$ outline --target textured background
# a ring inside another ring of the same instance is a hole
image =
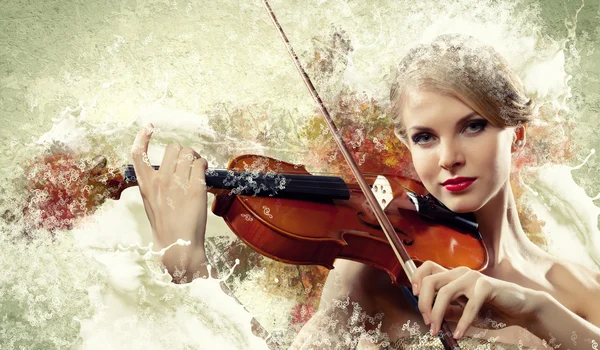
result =
[[[164,146],[173,140],[192,146],[208,157],[212,166],[224,166],[233,154],[259,152],[293,162],[302,162],[310,151],[297,133],[316,109],[260,1],[34,1],[0,0],[0,175],[0,205],[2,210],[17,211],[24,195],[22,164],[49,146],[47,141],[60,141],[81,152],[108,154],[113,165],[127,163],[129,150],[135,131],[149,120],[159,127],[149,155],[159,164]],[[593,267],[599,267],[598,208],[600,189],[600,159],[591,150],[600,150],[600,1],[438,1],[277,0],[270,3],[304,64],[317,62],[317,52],[326,64],[308,69],[326,103],[335,104],[337,94],[345,88],[364,93],[386,106],[392,69],[410,45],[448,31],[467,32],[494,44],[520,73],[530,93],[550,111],[543,121],[550,130],[534,147],[539,156],[524,184],[539,195],[522,197],[546,223],[550,252],[579,260]],[[0,343],[37,348],[99,346],[113,336],[113,348],[171,345],[175,348],[199,347],[197,340],[223,331],[222,327],[206,321],[191,332],[181,331],[182,320],[219,318],[216,305],[191,306],[183,295],[164,299],[159,296],[177,292],[151,281],[151,273],[132,252],[109,263],[81,247],[98,246],[115,250],[118,244],[148,244],[149,230],[137,191],[130,191],[120,203],[107,203],[96,219],[50,245],[25,246],[5,239],[0,250],[0,266],[5,274],[0,280],[0,316],[9,327],[0,332]],[[249,307],[256,315],[271,306],[271,310],[258,318],[284,342],[294,334],[287,324],[293,303],[284,292],[263,293],[266,288],[263,281],[238,285],[240,298],[256,297]],[[129,262],[145,278],[125,287],[112,277],[110,267]],[[187,318],[174,318],[152,325],[164,310],[197,310]],[[208,234],[212,237],[231,235],[219,218],[210,216]],[[228,338],[222,338],[234,348],[247,348],[244,336]],[[94,298],[91,290],[97,287],[114,302]],[[236,313],[231,319],[243,320],[232,329],[245,329],[244,316]],[[156,298],[143,299],[141,290],[154,290]],[[9,235],[17,230],[3,221],[2,229]],[[85,329],[72,319],[92,320]],[[87,329],[94,329],[105,338],[91,336]],[[121,314],[109,311],[120,307],[128,311]],[[254,271],[257,279],[266,272]]]

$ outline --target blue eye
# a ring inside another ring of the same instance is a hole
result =
[[[474,120],[468,123],[466,127],[465,126],[465,131],[469,133],[477,133],[484,130],[486,127],[488,123],[488,121],[484,119],[477,119],[479,120]]]
[[[487,126],[489,122],[485,119],[475,119],[469,121],[464,128],[462,132],[468,134],[472,135],[477,134],[483,131]],[[426,145],[430,143],[434,140],[435,136],[428,132],[421,132],[411,137],[412,142],[417,145]]]
[[[431,141],[432,137],[431,134],[427,133],[421,133],[414,135],[412,138],[412,140],[414,144],[423,144],[428,142]]]

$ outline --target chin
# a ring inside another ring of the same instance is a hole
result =
[[[474,199],[475,198],[457,197],[452,198],[443,198],[442,203],[452,211],[459,214],[471,213],[479,210],[482,206],[481,202]]]

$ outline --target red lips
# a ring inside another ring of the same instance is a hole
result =
[[[449,179],[445,181],[445,182],[441,184],[448,190],[454,192],[463,190],[469,187],[476,179],[477,178],[461,177],[457,177],[455,178]]]

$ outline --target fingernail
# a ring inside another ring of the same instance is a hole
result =
[[[459,339],[462,335],[462,331],[458,328],[456,328],[453,334],[453,336],[455,339]]]
[[[430,327],[430,330],[432,335],[436,335],[434,324],[432,323]]]
[[[413,295],[415,295],[417,286],[417,284],[415,283],[412,284],[412,289]]]
[[[429,325],[430,321],[429,317],[426,315],[428,314],[422,313],[422,315],[425,325]]]

